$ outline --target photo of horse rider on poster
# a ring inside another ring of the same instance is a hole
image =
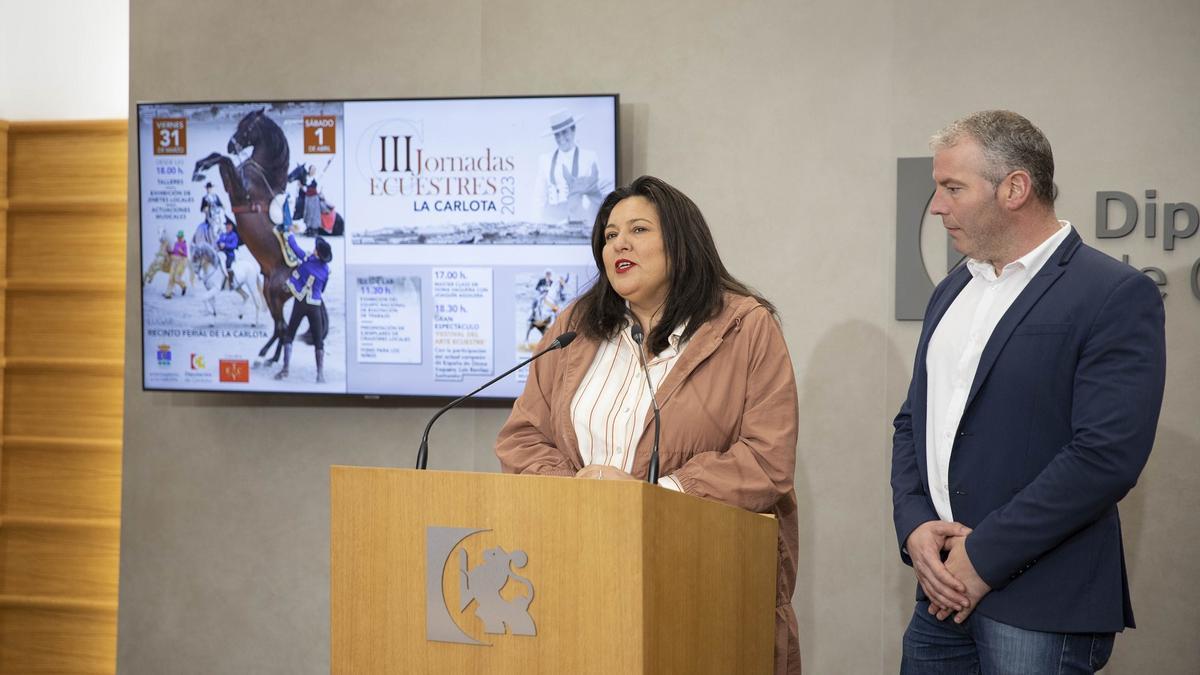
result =
[[[604,198],[612,189],[612,184],[601,180],[599,161],[595,152],[579,146],[576,142],[577,124],[583,119],[582,115],[576,116],[563,108],[550,114],[546,136],[552,136],[555,144],[553,151],[542,154],[538,162],[538,186],[537,193],[542,201],[543,220],[558,224],[564,223],[581,228],[589,228]]]

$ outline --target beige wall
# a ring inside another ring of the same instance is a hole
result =
[[[117,119],[124,117],[129,95],[126,73],[129,69],[129,0],[90,0],[84,3],[73,0],[0,0],[0,115],[0,119],[41,121],[50,120]]]
[[[1162,200],[1200,202],[1198,107],[1200,6],[1189,0],[986,4],[950,2],[631,2],[541,4],[527,0],[322,3],[316,10],[285,2],[169,4],[135,0],[131,7],[131,99],[176,100],[620,92],[622,99],[622,178],[649,172],[665,177],[696,198],[710,219],[727,266],[780,305],[800,387],[801,425],[797,473],[803,553],[796,599],[808,673],[894,673],[915,583],[895,553],[889,490],[890,423],[907,384],[918,326],[891,319],[896,156],[926,155],[925,139],[935,128],[974,108],[1010,107],[1026,113],[1046,131],[1059,155],[1060,211],[1092,242],[1095,190],[1158,188]],[[142,393],[136,341],[128,345],[119,661],[121,672],[324,672],[328,657],[328,465],[335,463],[408,466],[429,408],[339,400]],[[1101,248],[1168,269],[1170,374],[1158,445],[1141,482],[1122,507],[1139,629],[1121,636],[1109,673],[1193,673],[1200,662],[1200,545],[1193,519],[1200,508],[1200,423],[1196,408],[1200,377],[1200,303],[1187,290],[1186,269],[1200,254],[1200,237],[1182,241],[1173,255],[1134,237]],[[450,414],[433,435],[433,467],[495,470],[490,445],[506,411],[474,408]],[[137,284],[131,275],[127,334],[139,335]],[[130,209],[130,261],[136,258],[137,209]]]

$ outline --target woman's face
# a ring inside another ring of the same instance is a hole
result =
[[[668,267],[659,215],[654,205],[641,196],[633,196],[618,202],[611,211],[603,234],[604,240],[602,255],[607,279],[616,292],[633,306],[653,310],[664,304],[669,290]]]

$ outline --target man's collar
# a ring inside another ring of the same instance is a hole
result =
[[[1071,232],[1071,225],[1069,221],[1063,220],[1058,220],[1060,227],[1037,246],[1021,257],[1005,266],[1000,275],[996,275],[994,266],[989,262],[968,258],[966,265],[973,278],[981,278],[988,281],[994,281],[1013,270],[1029,270],[1031,274],[1039,270],[1053,252]]]

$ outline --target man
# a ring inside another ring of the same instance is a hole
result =
[[[538,280],[535,285],[535,292],[540,293],[548,293],[553,284],[553,271],[550,269],[546,269],[543,277]]]
[[[176,240],[169,251],[170,261],[169,281],[163,297],[169,299],[174,297],[173,289],[177,285],[182,289],[180,294],[187,295],[187,285],[183,280],[183,275],[187,270],[188,250],[183,230],[178,230]]]
[[[234,281],[232,267],[236,254],[236,250],[241,244],[241,243],[232,221],[225,222],[225,231],[217,241],[217,248],[225,255],[225,272],[226,280],[222,287],[234,288]]]
[[[219,196],[214,191],[214,185],[208,181],[205,186],[206,193],[200,199],[200,210],[205,218],[197,228],[192,240],[193,244],[198,245],[202,243],[210,245],[215,244],[218,234],[224,229],[225,219],[223,204]]]
[[[912,565],[919,583],[916,608],[904,637],[902,673],[1092,673],[1108,662],[1115,632],[1134,625],[1125,571],[1117,503],[1135,484],[1153,444],[1165,378],[1164,312],[1156,286],[1147,277],[1085,245],[1069,223],[1056,219],[1052,148],[1040,130],[1023,117],[1009,111],[986,111],[960,119],[933,137],[935,193],[930,206],[967,260],[938,285],[927,308],[908,395],[895,421],[892,476],[894,519],[903,561]]]
[[[308,254],[297,242],[294,234],[288,232],[286,242],[297,258],[303,261],[292,273],[284,285],[294,298],[291,314],[283,338],[283,366],[273,379],[283,380],[288,378],[294,338],[302,321],[307,318],[312,339],[316,366],[316,383],[324,383],[324,339],[328,331],[328,312],[322,297],[329,279],[329,264],[333,258],[330,244],[325,239],[317,237],[313,254]],[[276,227],[282,235],[284,228],[282,224]]]
[[[537,193],[543,201],[543,217],[556,224],[564,223],[576,228],[583,228],[589,231],[605,195],[611,190],[611,186],[601,187],[597,155],[592,151],[578,147],[575,142],[577,118],[564,109],[550,114],[548,134],[554,136],[556,148],[553,152],[541,155],[539,160]]]

